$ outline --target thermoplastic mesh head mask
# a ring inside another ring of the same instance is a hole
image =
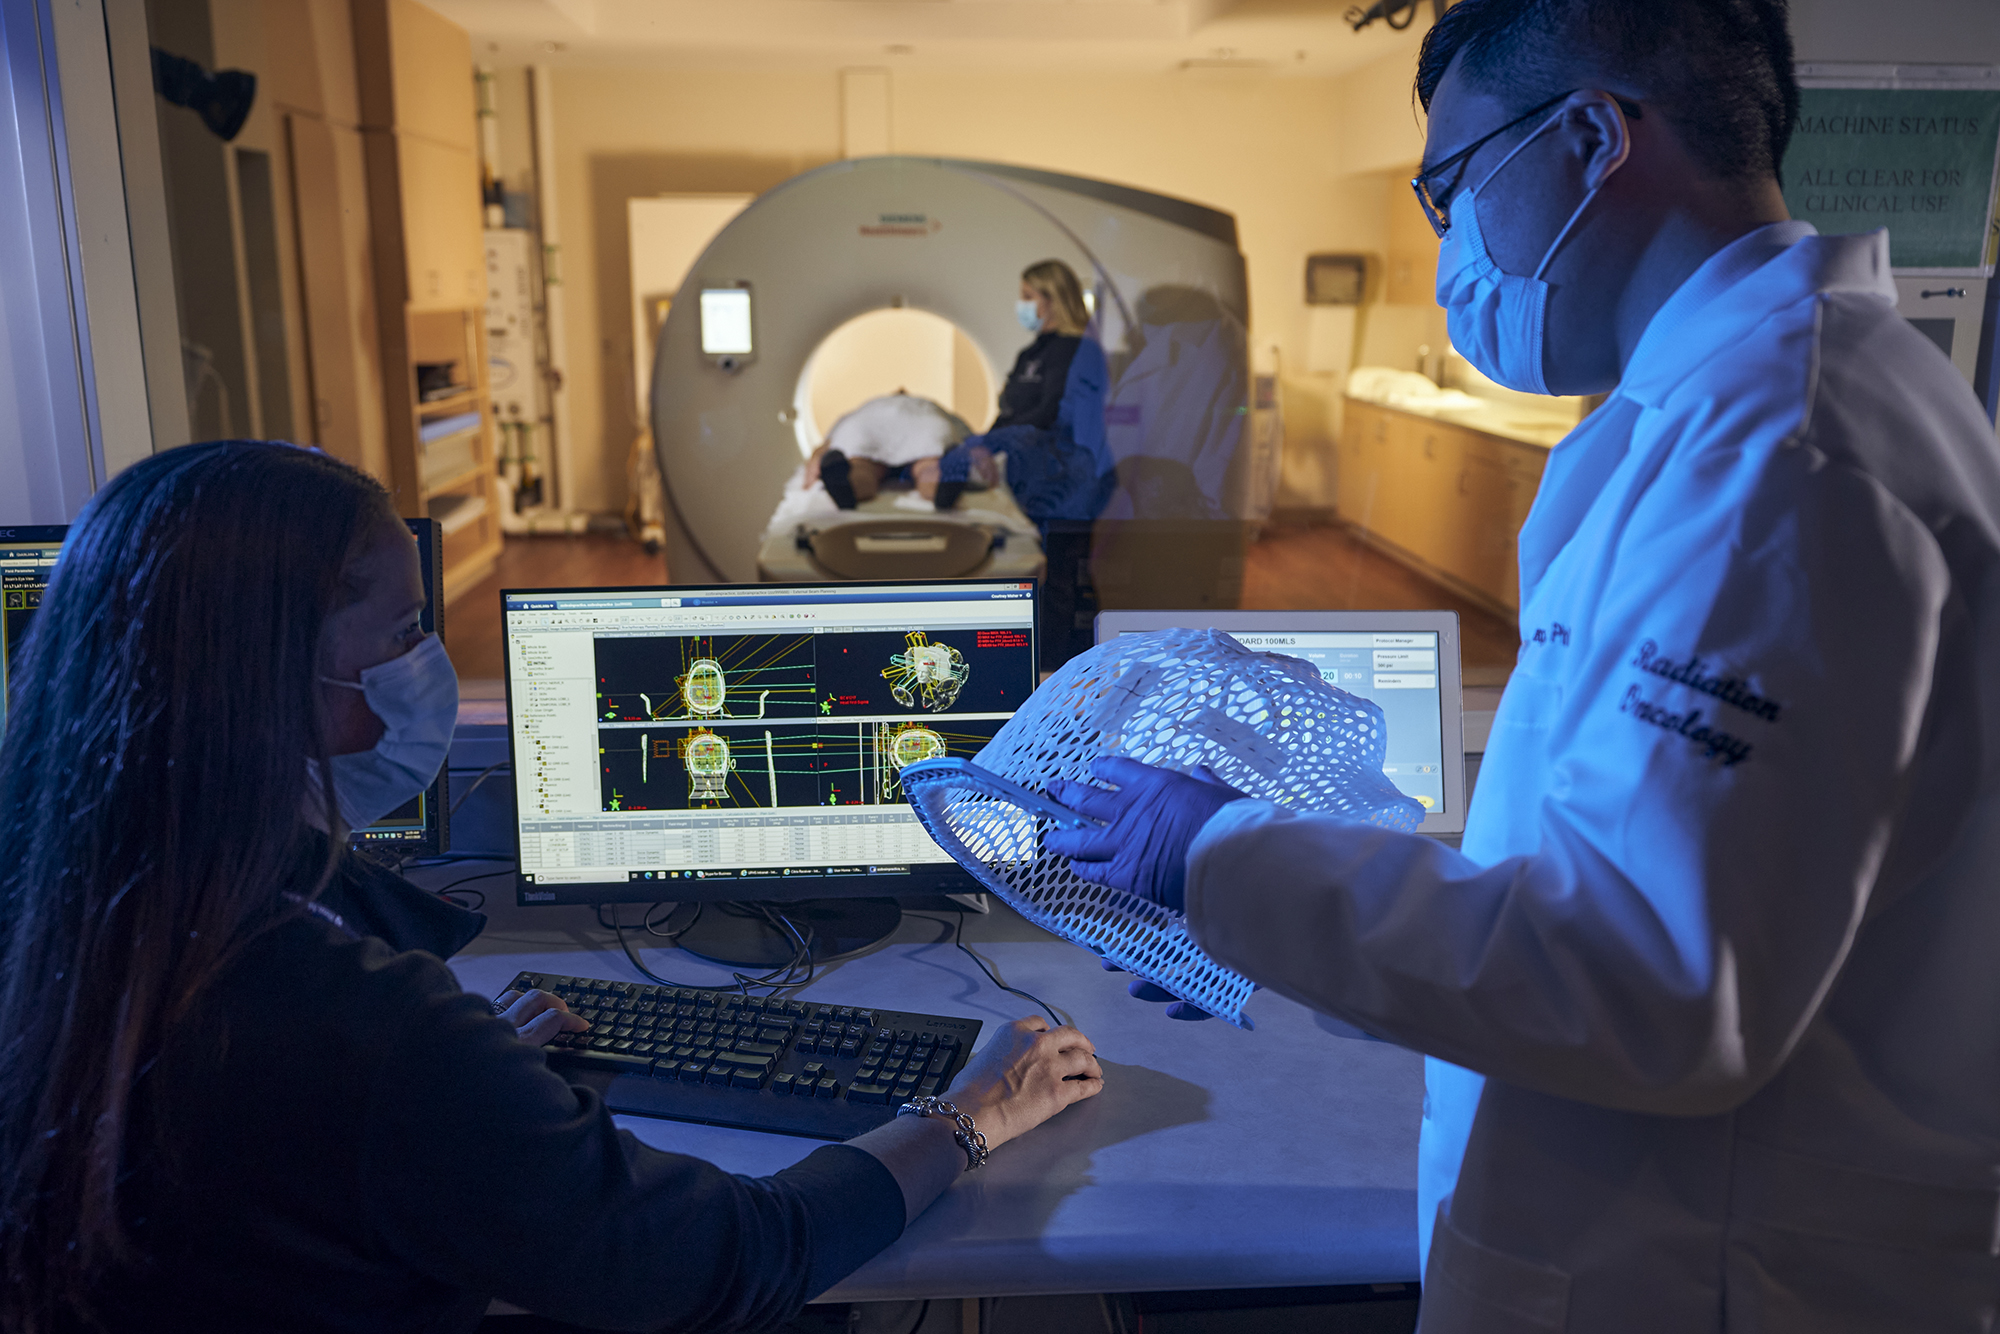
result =
[[[977,879],[1038,925],[1097,952],[1139,977],[1240,1026],[1251,1027],[1242,1010],[1254,985],[1208,957],[1189,935],[1185,917],[1132,894],[1083,880],[1063,857],[1043,852],[1042,832],[1075,818],[1041,795],[1056,777],[1089,782],[1092,761],[1112,754],[1185,773],[1204,764],[1224,782],[1249,796],[1298,810],[1336,813],[1391,829],[1414,832],[1422,820],[1421,807],[1382,776],[1386,731],[1381,708],[1331,685],[1306,661],[1247,650],[1222,631],[1171,630],[1119,638],[1073,659],[1039,688],[971,763],[939,759],[910,764],[901,774],[912,805],[933,838]]]

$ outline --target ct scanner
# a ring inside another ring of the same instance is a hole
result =
[[[1246,274],[1233,216],[1193,203],[1096,180],[1006,165],[889,155],[838,162],[800,175],[759,197],[714,237],[675,296],[656,346],[651,399],[653,435],[669,501],[668,558],[676,579],[755,581],[767,516],[818,433],[809,418],[811,358],[829,334],[855,317],[881,308],[913,308],[939,315],[960,328],[979,351],[996,388],[1028,336],[1013,319],[1020,270],[1045,257],[1067,261],[1094,295],[1096,335],[1111,365],[1105,428],[1120,483],[1093,534],[1093,564],[1104,606],[1235,605],[1240,587],[1248,410]],[[718,343],[717,318],[740,320],[746,306],[750,326]],[[887,527],[923,523],[907,512],[874,520]],[[704,298],[712,326],[704,349]]]

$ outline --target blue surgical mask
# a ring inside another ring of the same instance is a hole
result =
[[[1031,300],[1017,300],[1015,307],[1017,320],[1027,332],[1036,333],[1041,330],[1042,321],[1038,311],[1037,303]]]
[[[1450,226],[1440,250],[1436,290],[1438,303],[1446,310],[1451,345],[1481,372],[1504,387],[1525,393],[1550,394],[1545,378],[1544,351],[1549,286],[1541,277],[1603,184],[1592,187],[1545,253],[1531,277],[1502,272],[1490,255],[1479,225],[1475,200],[1480,191],[1528,144],[1562,119],[1560,110],[1528,136],[1475,187],[1461,192],[1451,201]]]
[[[361,691],[369,709],[384,725],[384,735],[370,751],[333,756],[329,761],[335,797],[342,819],[350,830],[365,829],[427,789],[446,760],[455,727],[459,700],[458,678],[440,640],[433,634],[402,655],[361,671],[358,683],[320,677],[326,684]]]

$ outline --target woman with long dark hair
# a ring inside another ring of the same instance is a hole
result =
[[[896,1237],[970,1160],[946,1117],[907,1117],[757,1181],[646,1147],[618,1129],[595,1096],[554,1076],[534,1042],[583,1023],[537,992],[499,1018],[441,965],[482,922],[345,853],[345,836],[428,786],[448,744],[457,691],[448,660],[416,623],[424,601],[413,545],[383,489],[354,469],[307,450],[255,441],[180,447],[133,466],[93,498],[73,530],[17,666],[0,764],[0,1214],[0,1329],[20,1334],[89,1329],[469,1329],[493,1295],[568,1321],[621,1328],[746,1329],[779,1323]],[[949,1095],[994,1147],[1102,1087],[1085,1037],[1023,1019],[982,1050]]]

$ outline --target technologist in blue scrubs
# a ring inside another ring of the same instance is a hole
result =
[[[345,838],[428,787],[445,758],[457,711],[457,679],[440,643],[416,624],[425,599],[413,542],[382,487],[344,464],[295,446],[228,441],[177,448],[136,463],[97,493],[74,526],[16,668],[0,767],[0,1096],[0,1329],[23,1334],[103,1328],[193,1334],[222,1330],[472,1330],[493,1297],[575,1325],[695,1331],[771,1328],[886,1246],[974,1160],[945,1116],[907,1116],[757,1180],[646,1146],[616,1127],[600,1099],[549,1071],[538,1042],[587,1025],[546,992],[517,997],[503,1016],[461,989],[442,961],[476,935],[483,921],[348,853]],[[1084,1035],[1034,1019],[1007,1026],[977,1054],[947,1095],[995,1148],[1101,1088],[1101,1072]]]
[[[1196,778],[1113,759],[1055,796],[1111,823],[1047,839],[1086,875],[1180,909],[1209,953],[1267,987],[1429,1056],[1419,1175],[1425,1333],[1994,1330],[2000,1319],[2000,451],[1981,405],[1944,356],[1897,313],[1887,234],[1824,236],[1788,218],[1776,175],[1800,107],[1783,0],[1460,0],[1425,37],[1416,89],[1430,116],[1418,196],[1442,239],[1437,288],[1456,348],[1497,382],[1523,392],[1610,395],[1553,453],[1519,542],[1521,650],[1488,742],[1462,849],[1325,815],[1294,813]]]
[[[1023,513],[1039,527],[1046,559],[1040,635],[1044,668],[1053,667],[1088,645],[1094,605],[1087,570],[1091,528],[1117,484],[1104,428],[1108,367],[1102,347],[1088,332],[1091,318],[1077,274],[1061,260],[1048,259],[1029,266],[1022,274],[1015,316],[1034,339],[1020,351],[1000,393],[996,419],[985,433],[967,437],[942,455],[934,505],[941,511],[953,508],[968,485],[993,486],[997,480],[994,456],[1005,455],[1005,481]]]

